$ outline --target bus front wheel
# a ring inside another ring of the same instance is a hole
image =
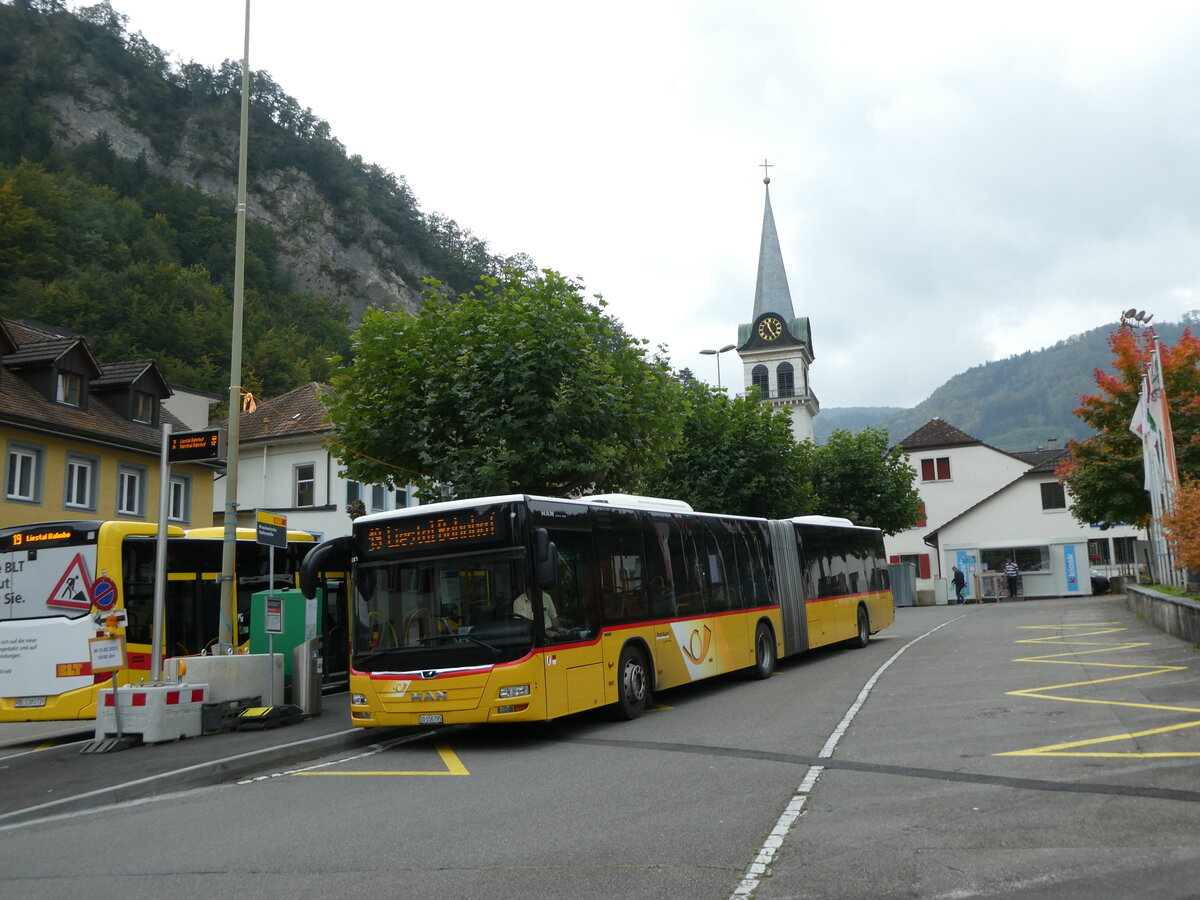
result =
[[[650,694],[648,673],[644,657],[640,650],[632,646],[626,646],[621,652],[618,669],[619,679],[619,701],[617,705],[618,718],[631,720],[640,716],[645,710]]]

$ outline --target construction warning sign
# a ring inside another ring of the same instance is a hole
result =
[[[77,552],[45,602],[48,607],[82,610],[90,610],[92,603],[92,585],[83,556]]]

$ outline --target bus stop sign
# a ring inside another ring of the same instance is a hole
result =
[[[287,549],[287,520],[285,516],[259,510],[257,514],[257,521],[256,542],[279,549]]]

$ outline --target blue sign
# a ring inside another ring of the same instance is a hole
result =
[[[964,574],[966,581],[964,592],[964,596],[968,598],[973,597],[973,588],[974,578],[977,568],[977,557],[973,554],[959,550],[956,557],[956,564],[960,571]]]
[[[1078,570],[1076,557],[1075,546],[1067,544],[1063,546],[1065,572],[1066,576],[1067,588],[1068,592],[1076,592],[1080,591]]]
[[[117,596],[117,590],[115,582],[107,576],[101,576],[92,584],[92,602],[97,610],[106,611],[112,609],[115,604]]]

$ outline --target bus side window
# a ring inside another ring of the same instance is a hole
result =
[[[637,513],[616,509],[593,509],[598,574],[605,622],[631,621],[645,615],[643,550],[640,518]]]

